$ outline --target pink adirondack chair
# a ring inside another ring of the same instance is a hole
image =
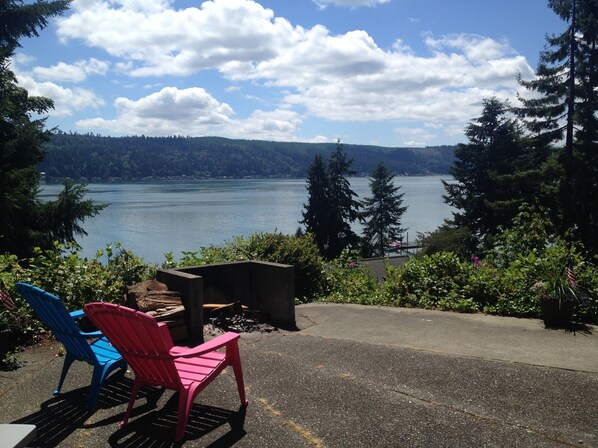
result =
[[[176,434],[177,441],[183,438],[192,404],[196,396],[229,365],[233,367],[242,406],[248,404],[245,394],[243,377],[238,346],[239,335],[234,333],[226,333],[194,348],[174,346],[166,323],[159,323],[152,317],[144,313],[122,306],[106,303],[94,302],[84,306],[84,312],[120,353],[132,369],[135,375],[131,396],[121,427],[127,423],[141,385],[160,386],[179,392],[178,420]],[[215,350],[226,347],[224,354]]]

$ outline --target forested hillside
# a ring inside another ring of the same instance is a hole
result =
[[[92,135],[57,133],[49,144],[46,158],[39,166],[40,171],[45,172],[47,181],[57,180],[65,178],[82,179],[89,181],[163,179],[167,178],[272,177],[304,177],[308,167],[317,153],[326,157],[335,150],[335,143],[320,144],[238,140],[213,137],[107,137]],[[343,144],[344,151],[354,160],[352,167],[359,175],[369,175],[379,162],[384,162],[388,168],[398,174],[418,175],[447,173],[453,160],[454,147],[448,146],[421,148],[389,148],[374,146]]]

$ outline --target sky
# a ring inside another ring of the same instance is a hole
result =
[[[481,112],[483,99],[495,96],[517,104],[517,95],[530,95],[517,83],[517,76],[532,80],[547,34],[561,33],[567,26],[548,7],[547,0],[75,0],[67,11],[41,32],[39,38],[25,39],[13,58],[12,67],[21,85],[32,94],[52,98],[55,106],[46,123],[63,131],[116,136],[131,135],[162,136],[208,136],[277,141],[334,142],[339,137],[343,143],[392,147],[448,145],[465,142],[464,127]]]

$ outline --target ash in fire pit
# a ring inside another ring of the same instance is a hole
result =
[[[237,333],[250,333],[254,332],[267,333],[274,331],[278,331],[278,328],[262,321],[257,314],[250,311],[243,311],[242,313],[229,315],[225,314],[221,314],[217,316],[209,318],[210,325],[215,328],[222,330],[223,332],[230,331]]]
[[[207,328],[208,334],[218,334],[218,329],[222,332],[231,331],[237,333],[250,333],[254,332],[267,333],[278,330],[277,328],[265,322],[260,313],[256,311],[249,310],[246,306],[241,306],[240,301],[226,304],[204,304],[204,314],[208,323]]]

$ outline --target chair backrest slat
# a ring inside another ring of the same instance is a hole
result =
[[[90,319],[102,332],[120,353],[135,373],[137,375],[143,378],[146,383],[153,384],[161,384],[174,387],[180,383],[180,378],[169,350],[174,346],[168,331],[164,332],[162,327],[166,324],[160,324],[149,315],[122,306],[106,303],[92,303],[85,306],[84,310]]]
[[[60,299],[54,295],[34,286],[21,282],[16,285],[16,288],[19,293],[30,305],[43,323],[51,330],[54,335],[65,347],[70,353],[78,359],[92,363],[96,363],[96,358],[91,349],[85,337],[81,336],[81,331]]]

